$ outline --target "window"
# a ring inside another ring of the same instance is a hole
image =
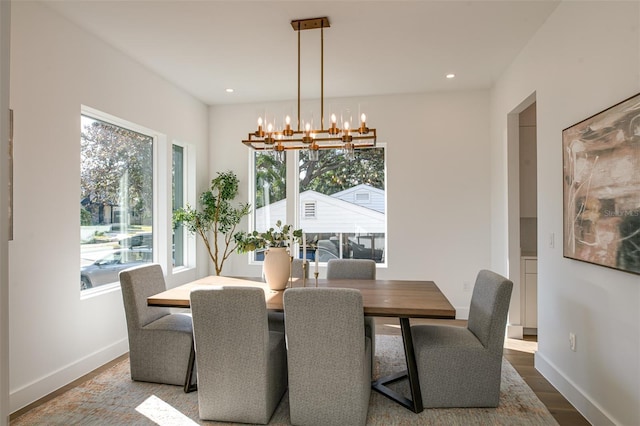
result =
[[[288,224],[286,213],[287,207],[286,193],[287,189],[286,168],[287,164],[286,157],[280,157],[269,152],[259,151],[255,151],[253,157],[255,166],[254,171],[255,180],[254,181],[253,218],[253,229],[262,231],[274,226],[279,219]],[[254,254],[254,260],[263,260],[264,255],[262,251],[256,251]]]
[[[119,271],[132,266],[153,261],[153,221],[154,137],[132,129],[134,125],[112,122],[84,113],[81,117],[81,149],[80,228],[81,287],[83,291],[99,286],[117,282]]]
[[[307,248],[307,258],[314,260],[317,255],[319,262],[326,262],[333,258],[349,258],[372,259],[379,263],[385,263],[386,238],[385,153],[383,145],[375,148],[356,150],[354,160],[348,161],[340,150],[320,150],[318,161],[310,161],[305,150],[288,153],[289,163],[279,161],[272,152],[254,152],[255,169],[254,229],[264,231],[279,219],[303,229],[306,234]],[[262,260],[261,256],[257,254],[254,260]],[[294,168],[287,173],[287,167]],[[290,193],[287,198],[287,186]]]
[[[317,162],[310,161],[306,152],[300,152],[299,171],[299,197],[302,203],[308,203],[312,201],[316,203],[316,220],[308,221],[303,217],[300,224],[312,246],[307,248],[307,254],[312,253],[314,260],[317,255],[319,262],[326,262],[333,258],[373,259],[378,263],[383,263],[386,243],[386,223],[385,170],[384,147],[355,150],[355,159],[348,161],[340,150],[321,150]]]
[[[185,206],[184,202],[185,196],[184,192],[185,186],[184,180],[185,162],[184,147],[174,144],[172,147],[172,212]],[[181,224],[173,229],[172,261],[174,267],[185,266],[185,233],[184,226]]]

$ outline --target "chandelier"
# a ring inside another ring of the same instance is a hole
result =
[[[286,116],[283,123],[268,122],[260,116],[257,121],[257,130],[249,133],[248,138],[242,141],[246,145],[256,150],[272,151],[282,158],[285,150],[307,150],[309,159],[313,161],[318,161],[318,151],[325,149],[338,149],[343,151],[347,159],[354,159],[354,149],[376,147],[376,129],[366,127],[366,114],[361,114],[359,123],[354,126],[349,117],[338,122],[336,115],[332,113],[330,127],[325,129],[324,123],[324,28],[330,28],[329,21],[327,17],[304,19],[291,21],[292,28],[298,32],[298,71],[297,126],[295,130],[291,127],[291,116]],[[320,28],[321,43],[320,98],[320,109],[321,115],[320,128],[313,128],[313,121],[302,122],[300,111],[300,31]]]

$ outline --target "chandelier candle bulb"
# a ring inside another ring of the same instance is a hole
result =
[[[264,143],[268,145],[273,145],[275,141],[275,140],[273,137],[273,127],[272,123],[269,123],[267,126],[267,134],[264,139]]]
[[[366,116],[363,112],[361,115],[361,124],[359,129],[359,133],[362,134],[367,134],[369,130],[366,126]]]
[[[306,144],[312,143],[313,141],[312,135],[311,132],[311,127],[310,123],[307,122],[305,125],[305,130],[304,135],[302,138],[302,142]]]
[[[283,132],[283,135],[289,137],[293,136],[294,133],[292,129],[291,128],[290,123],[291,119],[289,115],[287,115],[285,119],[285,128]]]
[[[353,149],[351,142],[352,142],[353,138],[350,134],[350,125],[348,121],[344,121],[344,133],[342,137],[342,140],[345,144],[344,148],[347,149]]]
[[[337,119],[334,113],[331,116],[331,126],[328,130],[328,133],[331,135],[337,135],[340,131],[337,127]]]
[[[262,127],[263,122],[262,117],[259,117],[258,120],[258,128],[255,134],[258,137],[264,137],[264,133]]]

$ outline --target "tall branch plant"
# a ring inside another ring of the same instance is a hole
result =
[[[218,176],[211,181],[210,189],[202,193],[199,199],[201,210],[194,209],[189,205],[174,212],[173,217],[174,227],[183,224],[189,232],[199,235],[202,239],[215,268],[216,275],[220,275],[226,260],[236,250],[239,241],[243,240],[243,233],[235,230],[242,218],[250,213],[251,207],[249,203],[241,203],[235,207],[231,204],[238,193],[239,180],[233,171],[218,172]]]

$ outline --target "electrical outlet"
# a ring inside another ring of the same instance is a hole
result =
[[[576,350],[576,335],[572,332],[570,332],[569,335],[569,339],[570,349],[575,352]]]

